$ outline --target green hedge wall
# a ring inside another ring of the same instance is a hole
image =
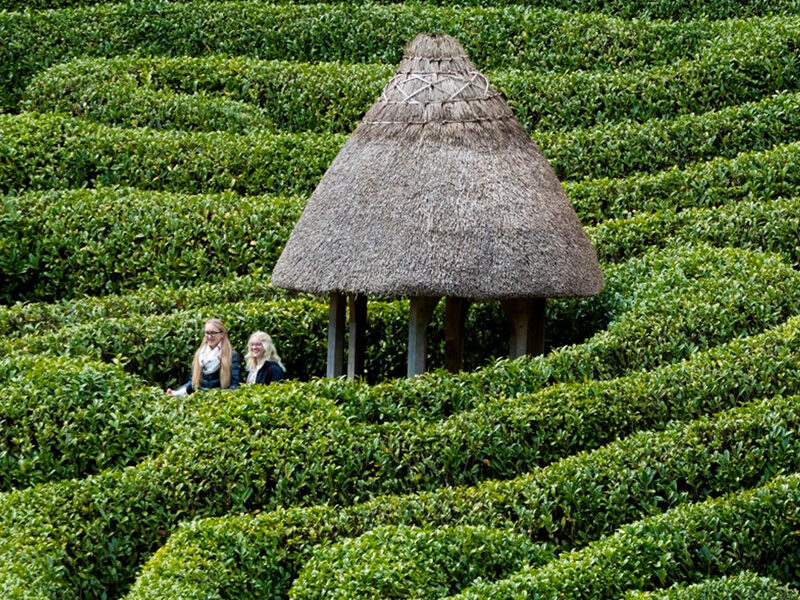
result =
[[[754,573],[745,571],[737,575],[711,579],[692,585],[677,585],[670,589],[648,592],[634,591],[628,592],[623,596],[623,600],[800,600],[800,592],[769,577],[761,577]]]
[[[180,286],[212,282],[250,273],[267,279],[305,204],[305,199],[261,196],[243,197],[230,193],[194,195],[162,193],[104,187],[96,190],[57,190],[3,197],[0,229],[0,301],[35,300],[77,297],[87,294],[110,294],[145,286],[164,285]]]
[[[72,589],[90,596],[102,590],[112,596],[128,586],[142,561],[154,551],[180,519],[327,502],[349,504],[377,493],[399,493],[451,484],[472,484],[488,478],[509,477],[643,428],[663,427],[676,418],[692,419],[765,394],[800,391],[796,351],[798,323],[796,318],[785,328],[696,355],[690,361],[612,382],[549,388],[541,397],[503,401],[435,424],[404,422],[369,425],[355,423],[329,401],[290,393],[282,398],[281,387],[201,394],[202,419],[177,434],[161,454],[124,471],[109,471],[78,481],[43,485],[0,497],[0,562],[15,563],[33,547],[40,556],[31,563],[26,585],[32,587],[40,570],[55,562],[65,565],[61,575]],[[56,554],[41,549],[38,540],[46,530],[58,537]],[[287,410],[294,411],[290,418],[281,416]],[[106,543],[113,533],[115,544]],[[51,584],[49,575],[40,583]]]
[[[76,361],[63,357],[44,356],[7,358],[0,361],[0,371],[3,375],[0,399],[0,492],[51,480],[85,476],[109,468],[120,468],[134,464],[146,456],[162,448],[171,434],[166,427],[170,414],[181,402],[172,403],[173,408],[167,411],[163,390],[144,387],[142,381],[125,374],[116,366],[84,360]]]
[[[66,112],[107,124],[171,129],[247,131],[256,127],[287,130],[350,133],[378,96],[394,70],[390,65],[264,61],[246,57],[127,57],[79,59],[54,66],[36,75],[28,86],[21,104],[22,110]],[[667,65],[634,70],[612,71],[535,72],[515,69],[487,72],[490,81],[507,97],[518,118],[529,131],[567,130],[628,120],[643,121],[719,109],[725,106],[758,100],[775,91],[798,89],[800,71],[789,46],[776,46],[755,53],[750,49],[710,49],[698,59],[685,59]]]
[[[0,129],[12,141],[2,149],[9,159],[0,169],[0,187],[6,191],[14,189],[119,184],[189,193],[202,191],[232,191],[243,194],[286,193],[310,193],[345,139],[338,135],[294,134],[251,134],[244,136],[220,133],[155,132],[150,130],[110,128],[53,115],[0,116]],[[695,206],[721,202],[748,194],[774,194],[797,190],[791,173],[785,173],[785,163],[796,156],[798,144],[788,144],[763,153],[744,154],[732,159],[718,158],[682,171],[673,168],[653,176],[616,180],[600,179],[579,184],[568,183],[567,190],[581,217],[591,222],[604,216],[620,216],[621,204],[636,210],[653,210],[688,203]],[[567,168],[572,158],[557,162],[556,155],[581,155],[580,140],[548,149],[557,168]],[[595,148],[592,160],[607,165],[615,160],[612,149]],[[661,158],[659,152],[648,154],[655,165]],[[10,210],[6,222],[14,223],[14,213]],[[696,139],[698,152],[702,152],[703,141]],[[663,152],[672,152],[671,144],[665,144]],[[576,165],[573,176],[582,174]],[[14,200],[4,198],[6,206]]]
[[[356,539],[350,539],[319,550],[306,564],[291,589],[292,598],[325,598],[332,600],[366,597],[373,598],[408,598],[436,600],[456,593],[475,579],[496,579],[512,573],[529,564],[540,565],[554,559],[551,549],[532,544],[525,535],[508,530],[469,526],[445,526],[434,530],[403,526],[378,527]],[[340,569],[340,563],[346,564],[349,569]]]
[[[800,546],[794,522],[800,517],[800,474],[778,478],[766,486],[693,506],[682,507],[622,528],[616,534],[585,549],[562,557],[539,569],[526,568],[504,581],[479,583],[453,599],[516,598],[535,595],[584,600],[618,598],[628,589],[648,589],[679,581],[690,582],[705,577],[738,573],[743,569],[750,569],[793,583],[797,582],[797,570],[800,565]]]
[[[173,284],[142,288],[136,291],[120,294],[110,294],[103,296],[87,296],[55,302],[18,302],[9,306],[0,306],[0,335],[11,338],[31,334],[42,334],[100,319],[130,317],[136,315],[151,315],[196,308],[209,307],[228,302],[279,300],[291,297],[289,292],[272,287],[268,276],[259,274],[250,274],[226,279],[214,280],[189,287],[179,287]],[[291,293],[292,297],[309,299],[306,295]]]
[[[66,112],[110,125],[147,126],[162,129],[244,132],[256,128],[275,130],[350,133],[377,97],[395,70],[387,64],[300,63],[284,61],[263,61],[245,57],[206,57],[144,58],[124,56],[111,59],[80,59],[57,65],[36,76],[29,85],[22,103],[23,110],[46,112]]]
[[[655,579],[661,583],[683,570],[690,581],[705,569],[717,568],[724,572],[736,571],[737,562],[751,568],[763,566],[778,574],[792,576],[791,570],[800,560],[783,557],[783,553],[797,553],[800,543],[792,530],[792,516],[800,512],[793,498],[800,499],[800,487],[796,477],[777,481],[794,484],[789,500],[788,515],[781,515],[777,499],[760,498],[755,512],[746,511],[742,517],[722,501],[714,502],[718,513],[701,506],[682,507],[639,524],[639,531],[635,533],[636,524],[624,527],[614,538],[628,538],[612,551],[599,549],[603,546],[613,546],[615,539],[598,542],[586,549],[542,566],[533,552],[532,561],[519,569],[519,573],[506,578],[506,573],[517,561],[512,548],[496,548],[496,559],[503,567],[487,573],[474,573],[481,578],[461,597],[518,597],[509,588],[549,597],[592,598],[619,598],[619,591],[627,586],[648,588]],[[433,542],[423,547],[416,533],[380,528],[364,534],[361,538],[318,550],[306,563],[289,591],[292,600],[301,600],[385,597],[399,588],[401,598],[405,589],[397,584],[401,573],[410,579],[408,596],[418,598],[440,598],[457,593],[471,584],[470,573],[447,573],[450,595],[435,572],[417,572],[412,563],[447,563],[449,549]],[[757,532],[767,524],[751,525],[745,521],[752,514],[767,516],[782,529],[769,537],[778,543],[778,548],[772,548],[762,540],[751,542],[734,529],[740,521]],[[604,575],[591,572],[603,569],[603,562],[617,567],[616,589],[603,589]],[[454,545],[460,542],[457,532],[446,527],[436,531]],[[635,566],[626,563],[636,551],[637,544],[650,550],[651,557],[634,556]],[[489,529],[484,535],[487,545],[492,545],[492,536]],[[711,524],[700,521],[700,516],[711,516]],[[492,588],[492,581],[498,581],[499,595]],[[777,498],[786,498],[785,490],[778,490]],[[538,567],[542,569],[541,579],[536,583]],[[663,522],[671,524],[676,529],[666,530]],[[374,547],[382,542],[384,546],[376,552]],[[639,567],[639,572],[625,572],[632,568]],[[735,498],[729,498],[728,504],[735,504]],[[599,559],[600,564],[585,564]],[[568,580],[559,582],[559,575]],[[697,548],[698,541],[705,547]]]
[[[673,119],[656,119],[643,124],[624,122],[551,135],[534,133],[534,137],[562,181],[585,178],[614,177],[630,176],[635,173],[651,173],[668,168],[679,168],[693,162],[715,158],[733,158],[745,151],[766,150],[778,144],[794,141],[800,129],[800,119],[797,115],[800,104],[800,94],[779,94],[771,98],[754,103],[749,103],[699,115],[688,115]]]
[[[0,286],[0,297],[8,302],[63,298],[87,294],[115,294],[143,285],[188,285],[223,286],[212,297],[222,299],[230,275],[253,273],[253,291],[238,291],[227,300],[275,297],[278,291],[270,288],[266,279],[305,203],[305,197],[241,197],[230,194],[189,195],[103,187],[96,190],[56,190],[3,197],[6,218],[0,219],[0,273],[6,276]],[[630,179],[631,196],[620,195],[612,212],[622,213],[621,206],[631,206],[647,192],[651,192],[646,208],[663,205],[652,214],[608,221],[587,230],[602,262],[624,261],[653,245],[704,242],[780,252],[791,262],[797,262],[796,199],[732,201],[716,196],[719,191],[712,182],[706,199],[686,191],[671,192],[681,182],[690,180],[689,173],[669,172],[660,179],[669,185],[633,187],[642,179]],[[760,178],[767,183],[797,155],[793,146],[736,160],[746,167],[722,196],[742,195],[742,185],[754,196],[760,184],[744,178]],[[30,306],[0,307],[0,331],[10,335],[14,327],[33,329],[34,318],[46,329],[61,309],[39,304]],[[592,189],[592,199],[580,195],[590,185],[572,184],[568,187],[582,217],[604,190],[615,190],[613,182]],[[70,322],[81,322],[77,315],[99,311],[103,303],[125,305],[128,300],[96,300],[69,303]],[[729,174],[737,165],[714,163],[702,167],[709,177],[721,178],[716,169]],[[766,190],[767,197],[785,191],[800,192],[790,181],[781,183],[779,190]],[[724,208],[712,211],[688,209],[693,202],[713,206],[719,200]]]
[[[717,158],[681,169],[674,167],[653,175],[642,175],[616,179],[605,178],[578,182],[567,182],[564,187],[583,224],[593,224],[612,218],[628,217],[638,212],[655,212],[659,210],[678,210],[697,207],[714,207],[738,202],[744,199],[760,200],[800,194],[800,180],[793,165],[800,155],[800,143],[796,142],[775,147],[769,151],[744,153],[732,159]]]
[[[554,381],[605,378],[682,359],[698,349],[727,341],[737,335],[757,332],[797,312],[800,301],[799,274],[777,257],[730,249],[692,247],[649,254],[608,272],[607,290],[586,304],[598,303],[586,313],[614,313],[610,326],[583,344],[553,352],[540,364],[536,360],[526,374],[515,369],[503,381],[513,381],[517,390],[530,390]],[[59,352],[107,360],[123,357],[126,368],[150,381],[168,385],[188,376],[188,362],[199,340],[198,329],[211,313],[223,318],[236,345],[244,343],[252,330],[261,329],[271,333],[292,377],[303,379],[324,373],[327,307],[312,300],[300,299],[289,301],[250,301],[152,316],[100,319],[44,335],[32,334],[9,341],[6,348],[35,353],[59,347]],[[372,381],[404,375],[405,348],[395,342],[406,337],[408,312],[405,303],[372,303],[369,314],[367,375]],[[468,339],[466,357],[467,365],[484,364],[488,357],[506,354],[504,318],[496,307],[488,306],[488,312],[471,311],[467,331],[479,337]],[[441,364],[443,340],[438,337],[442,324],[441,309],[431,327],[432,365]],[[568,337],[576,314],[562,313]],[[551,338],[559,339],[561,322],[553,323]]]
[[[344,508],[321,506],[283,510],[252,516],[230,516],[184,523],[159,552],[145,565],[128,598],[134,600],[176,597],[190,599],[212,597],[216,594],[235,598],[286,597],[287,589],[317,547],[385,525],[403,524],[430,527],[464,524],[527,532],[531,540],[552,542],[567,548],[594,540],[637,518],[715,494],[762,484],[781,468],[793,469],[789,461],[797,461],[793,431],[799,416],[797,398],[765,400],[661,432],[643,432],[589,453],[575,455],[514,480],[485,482],[474,488],[444,489],[430,493],[382,498]]]
[[[386,6],[349,4],[294,6],[267,5],[256,2],[195,2],[186,4],[151,1],[44,12],[0,13],[0,36],[9,42],[0,48],[0,79],[8,83],[0,97],[0,108],[13,110],[33,74],[51,65],[74,57],[114,56],[133,52],[158,56],[226,54],[279,60],[369,62],[398,63],[404,47],[419,31],[436,31],[456,36],[480,69],[509,68],[556,70],[620,69],[665,64],[718,47],[759,50],[766,53],[797,39],[797,24],[791,19],[730,20],[721,22],[695,21],[684,23],[622,19],[594,14],[578,14],[549,9],[537,10],[519,5],[493,8],[438,8],[416,4]]]
[[[666,210],[636,215],[629,218],[608,220],[594,227],[588,228],[587,232],[601,262],[611,263],[630,258],[664,245],[686,245],[694,243],[710,243],[718,246],[737,247],[779,253],[791,264],[800,264],[800,222],[796,217],[800,212],[800,197],[757,201],[743,200],[738,203],[715,208],[691,208],[683,210]]]
[[[183,310],[156,316],[146,315],[123,318],[99,319],[43,335],[29,335],[10,342],[10,347],[29,353],[54,351],[73,356],[84,356],[103,361],[120,360],[127,371],[135,373],[151,382],[174,387],[188,380],[192,357],[201,340],[203,322],[215,315],[225,323],[230,337],[240,355],[244,356],[244,344],[254,330],[268,330],[283,357],[290,376],[294,378],[307,378],[312,374],[324,374],[324,365],[327,321],[327,307],[313,300],[299,299],[291,302],[247,301]]]
[[[667,2],[660,0],[643,0],[619,2],[613,2],[594,0],[524,0],[523,2],[507,0],[469,0],[458,4],[460,6],[491,6],[522,5],[539,8],[552,8],[580,12],[598,12],[626,18],[677,19],[694,19],[702,17],[710,19],[740,18],[745,17],[778,14],[797,14],[798,8],[796,3],[791,0],[750,0],[735,2],[728,0],[718,0],[714,2],[701,2],[697,0],[674,0]],[[10,11],[92,6],[99,4],[106,4],[108,0],[35,0],[24,2],[20,0],[0,0],[0,10],[5,9]],[[446,6],[453,3],[449,0],[422,0],[426,4],[437,6]],[[304,4],[307,0],[290,0],[284,4]],[[379,0],[379,4],[390,4],[399,2],[399,0]]]
[[[248,195],[311,193],[346,139],[341,135],[252,133],[245,136],[223,133],[160,132],[146,129],[122,129],[99,125],[54,114],[42,115],[25,113],[21,115],[0,115],[0,133],[5,143],[0,148],[0,191],[79,187],[122,184],[148,189],[189,193],[233,192]]]
[[[255,132],[243,136],[227,133],[194,133],[115,128],[56,115],[25,114],[12,116],[0,115],[0,132],[10,140],[3,150],[8,160],[0,170],[0,191],[121,184],[148,189],[194,193],[232,191],[242,194],[310,194],[346,139],[340,134],[275,134]],[[604,126],[552,136],[536,135],[549,161],[562,180],[631,175],[638,172],[650,172],[707,158],[732,158],[741,152],[766,149],[791,140],[797,134],[797,94],[790,94],[713,113],[639,125],[627,124]]]

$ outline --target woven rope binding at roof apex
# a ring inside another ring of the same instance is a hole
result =
[[[423,104],[416,97],[425,92],[438,92],[443,98],[437,102],[468,101],[478,99],[489,99],[500,95],[491,89],[488,79],[478,71],[470,72],[418,73],[400,73],[394,76],[386,85],[379,99],[380,102],[391,103],[406,103]]]

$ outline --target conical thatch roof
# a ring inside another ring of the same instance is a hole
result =
[[[272,273],[273,285],[320,294],[333,291],[388,295],[451,296],[478,299],[596,295],[604,283],[595,254],[553,170],[503,99],[471,63],[460,44],[447,35],[420,35],[409,45],[398,70],[330,166],[309,201]]]

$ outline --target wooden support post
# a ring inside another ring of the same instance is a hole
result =
[[[349,337],[348,350],[347,373],[348,380],[353,378],[364,375],[366,334],[367,312],[367,296],[360,294],[348,294],[349,318]]]
[[[544,354],[545,298],[532,298],[530,299],[513,299],[500,301],[510,320],[511,328],[509,354],[511,358],[517,358],[526,354],[533,356]]]
[[[329,313],[328,343],[327,354],[327,377],[335,378],[344,375],[344,328],[345,330],[346,302],[345,295],[337,292],[331,292],[330,296]]]
[[[445,326],[445,368],[452,373],[457,373],[463,369],[464,333],[464,328],[468,308],[470,303],[468,299],[453,297],[446,297]]]
[[[427,344],[427,327],[433,312],[440,299],[436,297],[420,296],[411,296],[410,301],[408,363],[408,378],[425,372]]]

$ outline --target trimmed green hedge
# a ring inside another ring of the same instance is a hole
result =
[[[529,131],[561,131],[631,120],[639,122],[722,109],[726,106],[761,100],[766,96],[779,90],[796,90],[800,81],[800,75],[791,44],[771,46],[766,44],[757,53],[745,42],[741,47],[711,47],[698,57],[685,58],[663,65],[608,71],[569,71],[565,73],[518,71],[512,70],[486,73],[494,86],[503,92],[516,115]]]
[[[171,129],[247,131],[257,127],[295,131],[350,133],[380,93],[393,71],[392,66],[375,64],[309,63],[258,60],[246,57],[127,57],[80,59],[58,64],[35,76],[27,88],[21,106],[22,110],[66,112],[107,124]],[[564,130],[630,120],[641,121],[720,109],[724,106],[759,100],[774,91],[798,89],[800,73],[791,49],[783,45],[754,52],[750,49],[708,50],[700,59],[631,71],[576,71],[565,73],[540,73],[523,70],[487,72],[490,80],[505,96],[528,131]]]
[[[5,358],[0,361],[2,385],[0,396],[0,492],[46,481],[84,476],[109,468],[120,468],[133,464],[163,447],[171,434],[166,425],[170,415],[182,403],[174,401],[168,409],[163,390],[144,387],[141,381],[121,372],[120,367],[84,360],[71,360],[64,357],[41,356]]]
[[[582,600],[619,598],[629,589],[649,589],[678,581],[689,582],[711,576],[731,574],[748,569],[797,584],[800,565],[800,542],[796,530],[796,522],[800,515],[800,473],[786,477],[779,477],[763,487],[692,506],[685,506],[622,528],[613,536],[595,543],[585,549],[559,558],[541,568],[526,568],[504,581],[479,583],[454,598],[469,599],[530,597],[535,595]]]
[[[192,355],[201,339],[203,322],[212,316],[220,317],[226,325],[234,347],[243,357],[248,336],[257,329],[270,332],[291,378],[304,380],[325,373],[328,314],[328,305],[306,298],[293,300],[250,300],[198,306],[163,314],[145,314],[119,318],[101,317],[44,334],[31,334],[9,341],[8,348],[28,353],[57,353],[106,361],[119,361],[127,371],[134,373],[157,385],[174,387],[188,380]],[[408,319],[408,302],[385,303],[374,302],[369,305],[367,342],[370,348],[366,363],[367,379],[373,381],[404,376],[406,367],[406,347],[396,342],[407,337]],[[489,304],[471,311],[468,320],[470,349],[465,356],[466,364],[472,367],[483,364],[492,357],[507,352],[507,330],[502,313]],[[443,363],[443,339],[439,343],[437,334],[442,331],[444,316],[441,308],[431,326],[432,342],[431,357],[434,362]],[[399,408],[390,410],[386,418],[398,412]]]
[[[552,8],[580,12],[598,12],[628,18],[675,19],[695,19],[703,17],[709,19],[737,18],[777,14],[797,14],[798,8],[796,2],[789,0],[751,0],[735,2],[728,0],[717,0],[713,2],[701,2],[697,0],[674,0],[667,2],[660,0],[643,0],[619,2],[592,0],[515,0],[468,0],[458,5],[475,6],[490,6],[523,5],[539,8]],[[0,10],[52,9],[57,8],[90,6],[100,4],[106,4],[108,0],[36,0],[23,2],[19,0],[0,0]],[[449,0],[422,0],[426,4],[437,6],[446,6],[453,3]],[[283,4],[305,4],[307,0],[288,0]],[[378,0],[380,4],[398,4],[400,0]]]
[[[599,296],[578,301],[548,304],[548,328],[553,342],[564,342],[576,334],[576,322],[586,328],[580,332],[585,339],[580,345],[553,349],[547,356],[499,362],[478,372],[455,375],[433,373],[407,381],[392,381],[369,388],[341,387],[332,381],[318,392],[355,408],[369,421],[446,415],[481,406],[489,398],[533,392],[553,383],[615,377],[634,371],[648,369],[689,356],[694,351],[711,347],[743,334],[757,322],[770,326],[776,322],[769,316],[770,310],[787,317],[798,313],[795,285],[798,273],[779,260],[739,251],[702,248],[695,250],[672,249],[605,268],[606,288]],[[492,321],[490,316],[477,319],[467,327],[468,334],[485,328]],[[756,290],[776,288],[750,304],[745,298]],[[430,330],[434,337],[442,326],[437,323]],[[402,323],[397,326],[398,336],[403,334]],[[504,341],[502,336],[495,343],[499,346]],[[389,356],[381,361],[388,365]]]
[[[5,142],[0,149],[0,191],[79,187],[122,184],[148,189],[190,193],[231,192],[248,195],[311,193],[346,139],[341,135],[252,133],[244,136],[222,133],[161,132],[145,129],[125,129],[103,126],[61,115],[26,114],[19,115],[0,115],[0,136]]]
[[[244,132],[256,128],[275,130],[350,133],[381,92],[394,70],[391,66],[374,64],[308,63],[257,60],[252,58],[212,56],[197,58],[189,57],[147,58],[125,56],[111,59],[80,59],[57,65],[37,75],[28,87],[22,104],[23,110],[65,112],[110,125],[147,126],[162,129]]]
[[[145,286],[163,285],[182,286],[211,282],[250,273],[267,279],[305,204],[305,198],[296,197],[238,196],[232,193],[195,195],[148,192],[133,189],[102,188],[95,190],[57,190],[2,197],[0,226],[0,301],[70,298],[87,294],[110,294]]]
[[[121,318],[98,319],[42,335],[29,335],[9,342],[9,346],[28,353],[56,352],[73,356],[83,356],[102,361],[120,360],[127,370],[157,384],[174,387],[188,380],[192,356],[201,339],[203,322],[214,315],[224,321],[235,349],[244,357],[244,345],[253,330],[269,331],[292,378],[307,378],[313,374],[324,373],[327,315],[327,307],[313,300],[299,299],[292,301],[246,301],[199,307],[158,315],[144,315]]]
[[[766,150],[778,144],[795,141],[800,131],[800,94],[779,94],[771,98],[699,115],[688,115],[673,119],[656,119],[644,123],[626,122],[615,124],[602,124],[585,130],[581,129],[562,134],[534,133],[534,137],[561,180],[588,178],[629,176],[635,173],[651,173],[667,168],[678,168],[692,162],[714,158],[733,158],[745,151]]]
[[[756,568],[762,567],[797,582],[794,570],[800,563],[800,558],[788,558],[784,554],[800,554],[800,541],[792,529],[794,517],[800,514],[800,478],[799,474],[789,478],[779,478],[763,489],[699,506],[684,506],[637,524],[627,526],[610,540],[597,542],[585,550],[554,560],[543,566],[536,555],[514,575],[505,574],[519,559],[514,555],[515,535],[507,533],[511,548],[499,547],[495,551],[503,566],[483,573],[445,572],[444,577],[452,595],[475,584],[460,597],[485,598],[549,597],[554,598],[619,598],[626,587],[651,587],[653,582],[694,580],[704,572],[738,572],[737,566]],[[355,540],[347,540],[319,550],[306,562],[289,591],[291,600],[353,599],[385,597],[442,598],[448,595],[435,569],[416,569],[415,564],[446,564],[452,550],[431,540],[424,546],[424,536],[406,529],[378,528]],[[775,525],[780,530],[767,537],[778,545],[774,549],[764,540],[751,541],[736,529],[740,522],[750,534]],[[436,530],[439,538],[459,544],[458,530],[446,527]],[[487,545],[492,545],[493,536],[503,531],[489,529],[482,533]],[[759,499],[745,501],[748,510],[737,512],[741,500],[752,496]],[[754,516],[768,517],[767,522],[747,523]],[[780,498],[788,502],[787,513],[780,512]],[[601,573],[607,563],[616,573]],[[498,582],[499,594],[493,588],[493,580]],[[643,547],[643,557],[636,552]]]
[[[42,334],[58,330],[64,327],[80,325],[99,319],[124,318],[136,315],[152,315],[179,310],[214,306],[224,303],[261,300],[262,301],[290,298],[289,292],[272,287],[267,275],[249,274],[199,284],[189,287],[176,287],[172,284],[145,288],[119,295],[111,294],[99,297],[89,296],[55,302],[18,302],[10,306],[0,306],[0,335],[11,338],[31,334]],[[301,294],[291,294],[292,297],[307,297]]]
[[[677,246],[703,242],[721,246],[736,247],[780,253],[790,264],[800,264],[800,221],[796,218],[800,213],[800,197],[757,201],[746,200],[717,208],[691,208],[683,210],[664,210],[623,219],[611,219],[587,230],[600,261],[610,263],[630,258],[664,245]]]
[[[685,586],[677,584],[668,590],[664,590],[648,592],[634,591],[625,594],[622,600],[800,600],[800,592],[769,577],[763,577],[751,572],[745,571],[737,575],[707,580],[697,584]]]
[[[768,393],[800,391],[797,345],[800,321],[796,320],[763,336],[741,339],[708,352],[695,354],[692,360],[615,381],[547,388],[540,396],[506,400],[433,424],[407,422],[367,425],[356,423],[328,401],[295,394],[286,386],[192,395],[203,405],[198,423],[177,433],[163,453],[124,471],[108,471],[80,481],[44,485],[0,497],[0,562],[15,563],[48,530],[66,545],[54,555],[44,549],[31,565],[27,586],[33,586],[40,569],[55,562],[64,566],[61,576],[84,595],[117,594],[132,580],[140,562],[155,550],[180,519],[324,502],[349,504],[378,493],[398,493],[515,475],[587,448],[592,448],[642,428],[664,427],[673,419],[691,419]],[[295,411],[291,418],[281,417],[286,410]]]
[[[527,532],[531,539],[559,544],[565,548],[584,544],[609,534],[624,523],[715,494],[762,484],[781,468],[794,469],[798,459],[796,431],[800,417],[797,397],[761,401],[657,433],[645,431],[592,452],[573,456],[513,480],[485,482],[474,488],[441,489],[435,492],[381,498],[344,508],[319,506],[185,522],[144,567],[127,599],[183,598],[190,600],[220,595],[242,600],[269,597],[286,597],[287,590],[318,545],[324,546],[342,538],[357,536],[375,527],[403,524],[431,528],[457,524],[488,527]]]
[[[435,529],[402,526],[378,527],[355,539],[345,540],[332,546],[320,548],[305,565],[290,591],[292,599],[323,597],[330,600],[344,600],[352,598],[407,598],[435,600],[456,593],[476,579],[496,579],[512,573],[529,564],[542,565],[553,559],[553,554],[549,547],[532,544],[525,535],[504,529],[468,526],[447,526]],[[339,567],[342,563],[348,567],[345,571]]]
[[[57,115],[0,115],[0,132],[10,140],[0,149],[8,159],[0,167],[0,191],[122,184],[144,188],[188,193],[233,191],[242,194],[310,194],[344,142],[342,135],[252,133],[244,136],[222,133],[157,132],[145,129],[123,129],[99,125]],[[620,189],[630,188],[639,191],[646,185],[655,197],[641,210],[658,203],[676,183],[685,188],[690,180],[694,194],[700,188],[706,193],[693,200],[695,205],[702,205],[712,179],[722,179],[722,169],[728,168],[730,177],[718,185],[729,191],[743,178],[749,176],[754,161],[778,163],[797,150],[796,143],[758,154],[742,155],[732,159],[719,158],[683,171],[674,168],[654,176],[618,181],[598,180],[568,186],[568,192],[581,213],[588,213],[590,220],[603,208],[586,205],[592,202],[619,202]],[[577,133],[575,139],[562,138],[563,144],[544,148],[556,169],[571,170],[570,178],[591,174],[596,163],[611,171],[637,168],[638,162],[614,165],[616,152],[613,148],[593,147],[588,157],[581,148],[583,142]],[[663,166],[662,162],[674,149],[671,142],[646,155],[653,169]],[[707,141],[702,137],[687,141],[683,151],[704,154]],[[742,150],[765,142],[745,136],[730,146]],[[776,181],[770,173],[759,173],[774,186],[793,186],[792,176]],[[760,132],[775,141],[783,135],[773,123]],[[762,103],[771,110],[784,101],[784,97]],[[581,167],[578,158],[589,164]],[[672,209],[677,203],[670,197]],[[630,129],[631,137],[639,134]]]
[[[0,80],[7,82],[0,99],[0,107],[13,110],[33,74],[53,64],[75,57],[114,56],[133,52],[159,56],[227,54],[282,60],[398,63],[405,45],[422,30],[452,34],[462,42],[473,61],[482,69],[513,68],[552,70],[621,69],[670,63],[682,57],[693,56],[714,47],[750,49],[766,52],[798,39],[797,23],[790,19],[731,20],[717,23],[699,20],[686,23],[621,19],[595,14],[578,14],[550,9],[536,10],[521,5],[492,8],[436,8],[417,4],[388,6],[344,4],[296,6],[267,5],[256,2],[194,2],[185,4],[151,1],[54,11],[0,14],[0,37],[8,41],[0,49]]]
[[[606,178],[566,183],[565,188],[574,208],[584,224],[594,224],[612,218],[625,218],[639,212],[655,212],[661,210],[679,210],[698,207],[714,207],[738,202],[743,199],[762,200],[786,196],[800,196],[800,173],[794,166],[800,157],[800,142],[793,142],[762,152],[744,153],[732,159],[718,158],[682,169],[674,167],[653,175],[642,175],[619,179]]]

